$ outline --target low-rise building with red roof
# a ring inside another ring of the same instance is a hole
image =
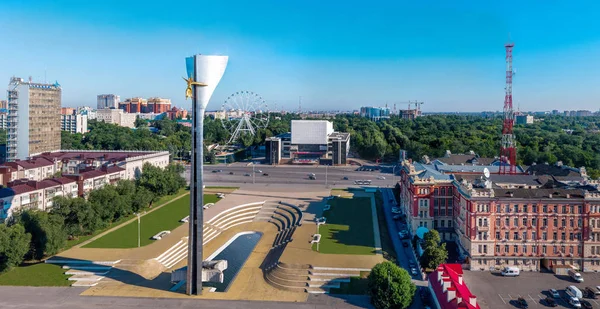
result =
[[[430,274],[428,280],[430,290],[433,297],[435,308],[440,309],[480,309],[476,296],[471,293],[464,280],[462,266],[459,264],[441,264],[436,270]]]

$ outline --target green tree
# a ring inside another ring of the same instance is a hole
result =
[[[47,256],[56,254],[66,243],[66,232],[63,227],[64,219],[60,216],[41,211],[33,210],[25,210],[21,215],[19,220],[24,227],[26,232],[31,234],[31,249],[29,253],[31,258],[40,259]]]
[[[31,234],[25,232],[25,228],[21,224],[16,224],[9,227],[5,224],[1,224],[0,227],[0,272],[4,271],[20,264],[23,260],[30,248]]]
[[[432,230],[424,234],[423,249],[424,251],[422,256],[420,258],[421,266],[430,269],[436,269],[438,266],[446,261],[448,257],[448,254],[445,242],[440,245],[441,239],[439,234],[436,230]]]
[[[137,117],[135,121],[134,126],[139,129],[140,128],[147,127],[147,121],[139,117]]]
[[[376,309],[390,308],[394,309],[396,308],[401,309],[409,307],[416,292],[416,286],[412,283],[411,278],[407,271],[391,262],[387,261],[375,265],[368,276],[368,293],[371,298],[371,302]]]

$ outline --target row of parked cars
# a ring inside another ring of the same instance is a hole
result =
[[[564,300],[573,308],[592,309],[593,307],[590,302],[584,299],[584,297],[590,299],[597,299],[600,295],[600,286],[589,287],[585,287],[582,291],[575,286],[569,286],[565,288],[565,292],[566,296]],[[555,289],[551,289],[547,291],[547,297],[543,301],[546,306],[551,307],[558,307],[558,302],[557,300],[561,298],[560,293]],[[517,304],[519,308],[528,308],[528,302],[522,297],[517,298]]]

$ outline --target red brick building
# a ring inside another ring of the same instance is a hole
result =
[[[477,301],[477,297],[471,293],[463,277],[463,271],[460,264],[442,264],[438,266],[437,270],[431,273],[428,278],[428,283],[430,291],[433,296],[433,300],[436,304],[436,308],[445,309],[480,309],[480,306]]]

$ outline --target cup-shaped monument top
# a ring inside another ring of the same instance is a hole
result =
[[[206,108],[213,93],[221,79],[225,71],[228,61],[228,56],[206,55],[197,55],[190,57],[186,58],[187,79],[192,78],[196,88],[196,98],[193,98],[193,104],[198,104],[198,107]]]

